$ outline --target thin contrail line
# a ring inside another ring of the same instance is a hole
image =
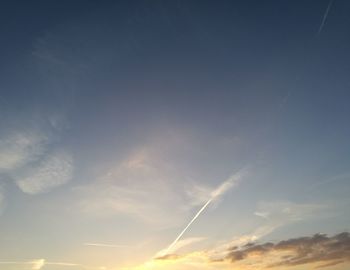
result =
[[[329,12],[334,0],[330,0],[324,15],[323,18],[322,22],[319,28],[318,35],[320,34],[324,26],[329,13]]]
[[[214,199],[212,198],[210,199],[209,199],[197,213],[188,224],[182,231],[175,240],[171,243],[167,249],[166,248],[165,254],[168,254],[171,249],[175,246],[178,241],[191,225],[205,209],[212,201]]]
[[[228,190],[238,183],[238,182],[241,178],[243,174],[245,174],[246,169],[243,170],[233,175],[225,181],[219,186],[210,194],[210,198],[202,207],[191,220],[187,225],[181,232],[177,237],[168,247],[164,253],[162,251],[162,256],[167,255],[180,239],[183,235],[189,228],[192,224],[208,206],[214,199],[216,199],[222,195]]]

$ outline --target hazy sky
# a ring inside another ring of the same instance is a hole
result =
[[[282,269],[299,270],[316,268],[342,270],[350,268],[350,120],[350,0],[280,1],[167,1],[39,1],[3,1],[0,11],[0,270],[135,270],[139,269],[172,270]]]

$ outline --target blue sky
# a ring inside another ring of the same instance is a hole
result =
[[[264,269],[272,266],[278,269],[309,269],[314,266],[329,269],[346,269],[349,265],[349,197],[350,162],[349,87],[349,3],[344,0],[329,1],[127,1],[61,1],[11,2],[3,5],[1,13],[0,114],[0,261],[2,269],[195,269]],[[300,252],[300,246],[309,247],[305,253]],[[345,249],[332,249],[336,243]]]

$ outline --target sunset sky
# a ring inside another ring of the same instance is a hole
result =
[[[0,14],[0,270],[266,270],[350,269],[350,0],[288,0],[246,1],[166,0],[142,1],[25,0],[1,2]]]

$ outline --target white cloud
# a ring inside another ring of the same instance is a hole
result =
[[[18,132],[14,132],[5,137],[0,139],[0,171],[10,171],[18,168],[30,162],[34,161],[40,157],[44,152],[48,143],[49,143],[49,138],[43,133],[38,131],[28,130],[30,131]]]
[[[0,172],[10,179],[13,179],[18,187],[25,193],[34,194],[46,192],[69,181],[72,177],[73,165],[73,161],[71,155],[63,150],[55,149],[49,151],[50,147],[55,140],[55,135],[47,129],[33,128],[10,131],[0,138]]]
[[[225,181],[211,193],[211,197],[215,199],[216,198],[218,198],[226,192],[233,187],[237,185],[244,175],[247,174],[247,169],[245,168],[236,173],[233,174]]]
[[[44,193],[49,191],[54,188],[64,184],[71,180],[73,171],[73,161],[72,157],[68,152],[61,150],[56,150],[40,162],[37,166],[25,169],[20,172],[15,174],[16,183],[20,189],[24,192],[29,194],[33,194]]]

